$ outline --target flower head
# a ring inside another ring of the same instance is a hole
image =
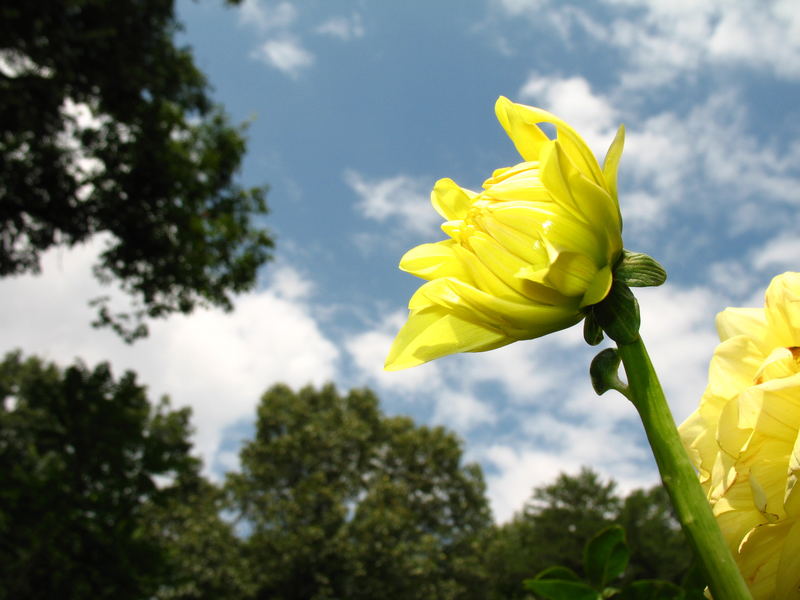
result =
[[[728,308],[717,316],[717,326],[721,339],[710,364],[708,385],[698,408],[680,427],[680,432],[692,460],[699,471],[701,481],[721,529],[755,600],[800,598],[800,419],[800,273],[786,273],[773,279],[766,293],[765,308]]]
[[[621,222],[616,189],[617,168],[623,145],[623,128],[618,132],[602,168],[582,138],[565,122],[544,110],[513,103],[502,96],[496,103],[496,115],[524,160],[513,167],[497,169],[484,183],[481,193],[464,189],[448,178],[437,181],[431,196],[433,206],[446,222],[441,226],[449,239],[419,246],[404,254],[399,268],[427,280],[409,300],[410,317],[397,336],[386,361],[388,371],[414,366],[452,353],[486,351],[523,339],[535,338],[577,323],[583,316],[583,309],[604,299],[612,284],[612,267],[622,251]],[[536,124],[549,123],[555,126],[557,137],[551,140]]]

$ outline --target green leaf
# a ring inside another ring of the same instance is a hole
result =
[[[572,570],[566,567],[560,566],[552,566],[545,569],[536,575],[535,580],[555,580],[576,581],[580,581],[580,577]]]
[[[630,553],[624,538],[624,529],[616,524],[601,531],[592,538],[585,547],[584,556],[585,571],[590,582],[598,589],[602,589],[611,581],[623,573],[628,563]]]
[[[524,587],[528,590],[548,600],[598,600],[602,597],[596,590],[584,583],[573,581],[569,581],[550,579],[546,580],[534,579],[528,579],[523,582]]]
[[[604,335],[602,329],[597,321],[591,308],[588,311],[584,320],[584,326],[583,333],[585,341],[591,346],[595,346],[602,342]]]
[[[621,595],[619,596],[620,600],[684,600],[684,590],[675,584],[666,581],[656,580],[641,580],[633,583],[626,587]]]
[[[590,377],[593,388],[598,395],[601,395],[610,389],[615,389],[627,397],[629,393],[628,386],[619,379],[618,372],[619,366],[621,359],[616,349],[608,348],[602,351],[595,356],[590,366]]]
[[[695,558],[685,575],[681,583],[685,596],[685,600],[705,600],[705,590],[708,580],[704,573],[700,562]]]
[[[614,279],[622,282],[631,287],[639,287],[658,286],[663,284],[667,278],[667,274],[664,268],[654,259],[647,254],[632,252],[624,249],[622,256],[614,270]]]

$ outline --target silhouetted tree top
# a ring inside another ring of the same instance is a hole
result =
[[[102,232],[108,241],[93,272],[101,282],[118,284],[131,299],[131,309],[115,313],[106,297],[95,299],[99,315],[95,324],[111,326],[129,341],[146,334],[145,320],[209,305],[231,309],[231,295],[252,288],[258,268],[269,258],[272,239],[259,222],[267,210],[264,187],[244,189],[233,181],[246,150],[242,127],[231,126],[223,110],[212,102],[205,76],[198,70],[188,49],[175,47],[174,36],[179,27],[172,0],[28,0],[6,3],[0,8],[0,276],[39,271],[41,253],[54,246],[79,244]]]
[[[491,525],[481,470],[475,465],[463,464],[460,439],[443,428],[420,427],[407,418],[382,415],[376,396],[368,390],[353,390],[343,396],[332,386],[294,391],[279,384],[265,393],[258,408],[255,437],[241,449],[241,472],[229,474],[228,487],[237,510],[250,532],[245,547],[253,562],[257,597],[286,600],[361,599],[387,598],[393,600],[483,600],[485,589],[477,543]]]

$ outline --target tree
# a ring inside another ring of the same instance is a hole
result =
[[[536,488],[522,511],[509,522],[496,528],[487,543],[486,562],[490,589],[488,597],[493,600],[511,600],[531,597],[522,586],[522,581],[551,566],[564,566],[583,576],[583,552],[586,542],[601,530],[613,524],[623,525],[631,555],[624,581],[657,578],[679,584],[689,568],[692,554],[675,518],[667,494],[660,485],[647,490],[635,490],[623,499],[615,491],[616,485],[612,480],[605,482],[591,469],[583,468],[577,476],[562,474],[551,484]]]
[[[617,521],[625,529],[627,540],[632,552],[632,559],[626,574],[627,580],[646,579],[662,579],[679,584],[691,566],[692,552],[675,516],[666,490],[659,484],[647,490],[633,490],[625,499]]]
[[[247,571],[242,540],[236,535],[232,526],[219,516],[227,508],[223,491],[202,478],[198,477],[172,488],[158,503],[145,504],[142,519],[149,537],[157,543],[169,568],[165,569],[152,597],[156,600],[244,600],[252,598],[251,577]]]
[[[241,449],[241,473],[229,475],[228,486],[244,525],[251,531],[246,542],[256,577],[257,598],[278,600],[367,599],[426,599],[484,598],[477,542],[491,524],[481,472],[476,465],[461,465],[461,446],[457,437],[441,428],[418,427],[408,418],[390,418],[379,413],[376,396],[367,390],[353,390],[343,397],[330,384],[319,390],[308,387],[297,393],[284,386],[274,386],[263,397],[258,409],[255,437]]]
[[[491,577],[492,599],[512,599],[529,597],[522,587],[522,581],[553,565],[565,566],[579,573],[582,569],[583,546],[595,533],[614,522],[621,504],[614,492],[614,481],[604,482],[592,469],[584,468],[575,476],[562,473],[554,483],[534,489],[532,496],[523,509],[508,523],[499,527],[488,546],[486,563]]]
[[[17,600],[74,599],[143,599],[173,588],[181,577],[181,564],[173,551],[189,533],[187,522],[203,523],[199,515],[190,519],[173,511],[180,501],[194,507],[201,504],[191,499],[211,493],[198,474],[200,461],[190,455],[189,409],[171,410],[166,398],[153,408],[132,372],[115,381],[106,363],[91,370],[79,363],[63,371],[34,357],[23,361],[19,353],[11,353],[0,364],[0,582],[0,598]],[[224,523],[211,523],[204,531],[224,530]],[[206,509],[203,518],[211,522],[212,511]],[[170,597],[195,598],[202,596],[174,595]]]
[[[29,0],[3,4],[0,14],[0,276],[39,271],[41,252],[58,245],[72,246],[104,232],[106,245],[93,272],[102,283],[116,282],[131,299],[130,311],[113,312],[108,296],[92,300],[99,312],[95,325],[109,325],[129,341],[147,334],[146,319],[192,311],[198,304],[232,308],[231,294],[252,288],[258,268],[268,259],[272,240],[255,219],[267,212],[264,187],[245,189],[233,182],[246,148],[241,127],[232,127],[222,109],[212,103],[204,75],[198,70],[188,49],[175,47],[173,37],[180,26],[175,17],[173,0]]]

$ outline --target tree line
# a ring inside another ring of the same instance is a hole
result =
[[[529,501],[507,524],[493,524],[480,466],[464,463],[461,440],[445,428],[416,425],[410,418],[383,415],[376,395],[365,388],[341,393],[331,385],[294,391],[281,384],[268,389],[257,404],[254,435],[240,448],[241,467],[214,483],[202,474],[201,461],[192,454],[190,409],[174,409],[166,397],[152,404],[132,372],[115,379],[107,363],[90,368],[79,362],[65,369],[16,352],[7,355],[0,366],[0,599],[215,599],[332,600],[337,599],[460,600],[533,598],[521,582],[555,563],[582,573],[581,548],[593,534],[612,523],[623,524],[632,553],[628,579],[657,578],[678,582],[687,570],[690,554],[661,487],[622,494],[588,468],[533,490]]]

